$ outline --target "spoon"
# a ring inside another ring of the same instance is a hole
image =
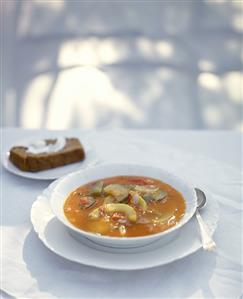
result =
[[[202,241],[203,249],[210,251],[215,249],[216,248],[216,244],[210,236],[208,232],[208,229],[200,214],[199,213],[199,209],[203,208],[206,204],[206,197],[205,193],[201,190],[197,188],[195,188],[196,193],[197,197],[197,202],[196,217],[200,228],[201,236]]]

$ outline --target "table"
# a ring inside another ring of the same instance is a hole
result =
[[[119,274],[115,271],[111,274],[104,270],[89,269],[90,281],[98,271],[100,278],[98,285],[99,292],[91,286],[83,286],[80,280],[80,285],[85,291],[82,298],[120,298],[124,297],[129,298],[129,293],[134,298],[166,298],[166,288],[168,288],[167,296],[171,298],[210,298],[214,297],[239,298],[242,293],[242,284],[241,279],[242,267],[240,233],[240,223],[242,208],[240,204],[241,192],[241,133],[227,131],[172,131],[150,130],[116,130],[110,131],[106,130],[85,132],[77,130],[70,130],[64,134],[83,137],[89,135],[95,140],[104,138],[108,135],[114,139],[118,137],[130,139],[134,138],[158,142],[162,146],[169,146],[193,154],[206,156],[220,163],[224,163],[225,168],[235,174],[227,183],[227,188],[225,195],[230,190],[234,190],[234,201],[221,201],[221,214],[228,223],[223,229],[216,233],[215,237],[219,247],[217,253],[208,253],[201,251],[181,261],[167,266],[145,271],[138,271],[133,283],[129,282],[132,275],[125,272]],[[2,208],[3,214],[2,221],[3,243],[3,253],[5,258],[9,254],[6,252],[9,235],[18,239],[18,233],[25,229],[30,229],[29,212],[32,203],[40,192],[48,186],[49,182],[24,179],[13,175],[1,168],[2,178]],[[2,129],[1,133],[2,139],[2,149],[19,140],[47,133],[43,130],[25,130],[12,128],[10,129]],[[43,281],[36,277],[36,281],[43,295],[52,298],[58,297],[53,288],[50,295],[47,287],[42,285]],[[176,275],[183,275],[182,282],[185,282],[185,287],[180,289],[178,294],[177,288],[172,286],[174,271],[176,271]],[[16,199],[17,206],[12,206],[8,198],[23,196],[21,203]],[[161,276],[161,285],[154,284],[152,280],[156,274]],[[116,288],[110,288],[113,293],[109,292],[108,281],[118,284]],[[53,256],[47,249],[43,248],[47,259]],[[127,283],[127,292],[122,291],[123,285]],[[37,237],[33,235],[33,242],[38,242]],[[198,268],[198,277],[194,277],[197,272],[195,268]],[[3,268],[3,278],[7,269]],[[143,284],[146,276],[148,284]],[[4,297],[8,298],[7,294],[1,293]],[[13,217],[8,217],[11,210]],[[229,238],[223,243],[222,238]],[[214,190],[223,186],[217,185]],[[11,286],[4,285],[5,289]],[[187,285],[185,278],[189,279]],[[88,271],[86,266],[83,271]]]

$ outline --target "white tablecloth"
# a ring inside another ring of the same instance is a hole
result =
[[[51,252],[44,246],[33,231],[29,218],[30,207],[38,194],[47,186],[49,182],[29,180],[15,176],[2,169],[2,232],[3,248],[1,256],[2,273],[1,280],[1,287],[7,293],[20,298],[237,298],[242,295],[241,218],[242,214],[240,162],[241,164],[240,134],[229,132],[203,132],[133,131],[99,131],[83,132],[74,130],[64,133],[70,135],[76,135],[94,147],[101,161],[126,161],[130,152],[135,161],[161,165],[174,171],[188,179],[194,184],[202,188],[206,188],[213,192],[220,205],[220,220],[214,237],[218,246],[216,253],[211,253],[200,251],[180,261],[164,266],[142,271],[123,272],[102,270],[75,264],[62,259]],[[12,143],[30,136],[42,135],[45,131],[32,131],[9,129],[2,132],[3,149]],[[61,133],[46,132],[56,135]],[[54,277],[49,273],[56,273]],[[174,147],[169,150],[168,146]]]

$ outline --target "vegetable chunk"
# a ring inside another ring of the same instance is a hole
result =
[[[120,202],[127,198],[128,194],[129,194],[129,190],[125,186],[118,184],[109,184],[111,185],[107,185],[104,189],[104,192],[109,195],[113,196],[116,200],[118,202]]]
[[[137,218],[137,215],[135,209],[130,206],[126,204],[118,203],[113,203],[109,204],[106,204],[104,207],[104,211],[108,213],[112,213],[119,212],[123,213],[127,216],[128,220],[132,222],[136,222]]]
[[[90,214],[89,212],[89,218],[95,220],[99,218],[100,216],[100,208],[98,208],[94,209]]]
[[[147,204],[145,200],[136,192],[132,191],[129,192],[129,193],[131,196],[131,201],[132,203],[137,205],[141,207],[142,210],[146,211],[147,209]]]
[[[93,195],[100,195],[102,194],[104,182],[102,181],[98,181],[100,182],[95,183],[92,187],[90,191],[90,194]]]

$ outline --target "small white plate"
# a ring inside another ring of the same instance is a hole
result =
[[[66,228],[54,215],[51,210],[49,203],[51,192],[58,181],[55,181],[42,193],[32,205],[31,214],[31,219],[34,229],[45,246],[55,253],[69,260],[82,264],[106,269],[121,270],[134,270],[150,268],[170,263],[185,257],[197,251],[202,247],[198,225],[194,217],[188,223],[184,225],[176,239],[165,245],[161,246],[160,240],[139,249],[115,249],[93,243],[84,237],[82,242],[75,240],[68,232]],[[212,235],[216,229],[219,216],[218,203],[214,200],[212,195],[207,194],[207,205],[202,212],[202,216],[209,228],[209,233]]]
[[[27,178],[39,180],[54,180],[59,178],[70,173],[78,170],[87,168],[96,164],[97,164],[98,160],[96,157],[95,152],[87,147],[88,146],[83,145],[84,147],[85,152],[86,156],[84,160],[80,162],[70,164],[47,170],[36,172],[28,172],[22,171],[15,166],[9,159],[9,154],[10,148],[6,151],[5,152],[2,159],[2,163],[5,168],[10,172],[16,175]],[[24,142],[20,143],[18,143],[23,145],[26,143]]]

